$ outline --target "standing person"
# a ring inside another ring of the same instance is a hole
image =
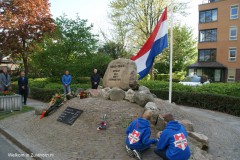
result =
[[[4,67],[3,69],[3,73],[0,74],[0,90],[3,91],[8,91],[11,81],[10,76],[7,71],[7,67]]]
[[[26,72],[22,71],[18,80],[19,94],[23,96],[24,100],[24,105],[26,105],[27,98],[28,92],[28,79],[29,78],[25,77],[25,73]]]
[[[71,93],[71,89],[70,86],[72,79],[71,75],[70,75],[68,70],[66,70],[65,73],[66,74],[62,76],[62,81],[64,93],[64,95],[69,94]]]
[[[97,72],[97,69],[94,69],[93,73],[91,77],[92,89],[97,89],[100,82],[100,76]]]
[[[187,137],[188,135],[184,127],[176,121],[174,119],[173,115],[168,113],[163,115],[164,123],[165,121],[166,125],[165,129],[161,132],[160,133],[160,138],[156,148],[155,148],[154,152],[158,155],[164,160],[188,160],[190,157],[190,149],[187,141]]]
[[[130,157],[135,157],[139,160],[141,160],[141,157],[140,152],[142,152],[150,148],[150,145],[153,144],[157,143],[158,140],[156,139],[150,139],[151,133],[151,127],[149,121],[151,119],[152,115],[152,111],[151,110],[147,110],[143,113],[142,117],[135,120],[130,124],[126,131],[127,136],[126,139],[126,150]]]

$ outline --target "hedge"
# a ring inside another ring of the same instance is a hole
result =
[[[200,108],[212,110],[221,112],[237,116],[240,116],[240,98],[238,97],[229,96],[221,95],[217,95],[204,93],[184,92],[177,91],[173,91],[172,97],[172,101],[176,103],[176,104],[183,105]],[[166,100],[168,100],[169,93],[168,91],[156,90],[151,90],[152,94],[153,93],[159,98]]]
[[[53,89],[39,88],[33,87],[31,88],[30,89],[30,93],[29,97],[35,99],[45,102],[49,102],[53,96],[54,95],[57,93],[61,93],[64,91],[57,89]]]
[[[207,84],[200,86],[195,87],[183,85],[179,83],[173,83],[173,91],[187,92],[200,93],[216,94],[229,96],[240,97],[240,83],[213,83]],[[138,82],[141,84],[139,85],[143,85],[149,88],[150,89],[165,90],[169,90],[169,84],[168,82],[160,81],[156,81],[148,80],[150,81],[142,80]]]

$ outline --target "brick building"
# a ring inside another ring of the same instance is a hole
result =
[[[239,37],[240,29],[240,13],[239,15],[240,0],[208,0],[206,3],[199,5],[199,23],[198,28],[199,32],[198,45],[198,61],[192,65],[188,66],[188,75],[195,74],[201,76],[206,76],[214,82],[231,82],[240,81],[240,35]]]

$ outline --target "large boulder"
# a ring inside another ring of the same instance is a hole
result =
[[[188,134],[192,142],[201,149],[204,150],[208,150],[208,145],[209,147],[208,141],[208,137],[202,134],[194,132],[188,132]]]
[[[110,92],[110,100],[115,101],[120,101],[124,99],[125,97],[125,93],[122,89],[115,87],[111,89]]]
[[[102,96],[102,91],[103,93],[102,89],[89,89],[85,91],[85,92],[89,94],[90,97],[95,98],[101,98]]]
[[[125,93],[125,99],[132,103],[136,102],[134,100],[134,96],[135,92],[131,89],[130,89],[126,92]]]
[[[212,160],[214,159],[212,155],[208,153],[208,152],[201,149],[197,146],[196,145],[194,141],[193,142],[191,138],[189,139],[188,137],[188,143],[190,147],[191,151],[191,156],[189,160]]]
[[[151,124],[154,124],[157,129],[159,130],[163,130],[165,126],[165,124],[163,120],[159,118],[160,111],[157,106],[156,103],[152,102],[149,102],[145,105],[144,110],[151,110],[153,114],[151,120]]]
[[[110,94],[111,90],[108,86],[107,88],[102,89],[102,98],[106,100],[109,100],[110,98]]]
[[[194,130],[192,122],[188,121],[190,120],[185,119],[184,120],[180,120],[179,123],[183,125],[187,131],[189,131],[193,132]]]
[[[148,90],[150,89],[145,86],[139,86],[138,92],[139,91],[141,91],[147,94],[151,94],[150,90]]]
[[[145,107],[145,105],[149,102],[153,102],[154,100],[153,96],[150,94],[148,94],[144,91],[139,91],[135,93],[134,96],[134,101],[139,105],[143,107]]]
[[[103,83],[104,87],[110,87],[110,88],[114,87],[118,87],[124,90],[127,90],[131,88],[134,89],[138,86],[137,81],[137,68],[136,63],[128,59],[118,59],[116,60],[112,60],[114,61],[110,62],[106,71],[103,79]]]

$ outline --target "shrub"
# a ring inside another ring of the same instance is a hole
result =
[[[75,84],[80,84],[78,83],[82,84],[82,83],[86,84],[90,84],[91,80],[90,82],[90,77],[76,77],[74,78],[73,79],[73,80]]]
[[[226,113],[237,116],[240,116],[240,98],[238,97],[227,96],[210,94],[204,93],[193,93],[187,92],[173,91],[172,100],[174,102],[177,104],[190,106],[195,107],[212,110],[221,112]],[[159,98],[166,100],[168,99],[168,96],[169,92],[167,91],[155,90],[151,90],[151,92],[155,94]]]
[[[47,78],[37,78],[35,79],[31,79],[27,80],[29,81],[29,86],[31,87],[44,88],[47,83],[48,85],[49,81]]]
[[[48,102],[50,101],[53,95],[55,95],[55,93],[60,93],[63,91],[58,89],[53,89],[39,88],[34,87],[30,88],[30,98],[36,99],[41,101]]]

